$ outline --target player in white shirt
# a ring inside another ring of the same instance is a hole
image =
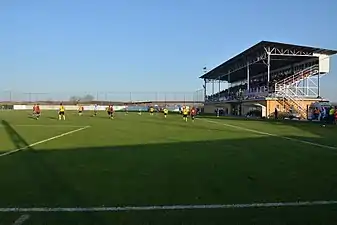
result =
[[[98,105],[96,103],[94,106],[94,116],[98,115],[97,114],[98,109]]]

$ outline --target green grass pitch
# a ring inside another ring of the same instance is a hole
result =
[[[210,117],[198,118],[194,123],[190,120],[186,123],[181,116],[171,114],[165,119],[162,114],[150,115],[144,112],[141,116],[136,113],[116,113],[115,120],[110,120],[104,111],[94,118],[88,111],[81,117],[74,112],[68,112],[66,121],[58,121],[56,112],[44,111],[40,120],[32,119],[27,111],[0,111],[0,225],[11,225],[22,215],[30,215],[23,225],[65,225],[158,224],[337,224],[337,204],[323,205],[271,207],[225,208],[127,211],[93,212],[3,212],[9,208],[33,208],[78,207],[83,208],[96,207],[156,206],[271,203],[326,200],[331,201],[337,200],[337,130],[335,126],[325,126],[303,122],[261,121]],[[12,154],[4,154],[16,149],[22,149]]]

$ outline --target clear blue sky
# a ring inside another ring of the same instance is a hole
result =
[[[192,92],[202,87],[202,81],[198,78],[204,66],[212,68],[259,41],[267,40],[337,49],[337,28],[337,4],[336,0],[323,0],[319,1],[301,0],[256,0],[227,1],[223,0],[119,0],[1,0],[0,5],[0,93],[9,90],[21,92],[76,93],[103,91],[179,91]],[[332,60],[331,73],[322,80],[323,93],[329,98],[337,100],[337,56]]]

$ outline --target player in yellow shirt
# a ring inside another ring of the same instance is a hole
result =
[[[150,115],[152,116],[154,112],[154,109],[151,105],[149,112],[150,110]]]
[[[164,117],[167,118],[168,113],[168,109],[166,108],[165,107],[163,111],[164,113]]]
[[[79,116],[82,116],[84,108],[83,106],[79,105],[78,106],[78,112]]]
[[[64,121],[65,119],[65,108],[62,103],[60,103],[59,112],[59,120],[63,119]]]
[[[186,107],[184,107],[182,112],[183,116],[183,118],[187,123],[188,117],[188,113],[189,113]]]

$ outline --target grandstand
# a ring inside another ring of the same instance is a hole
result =
[[[204,80],[205,98],[205,113],[213,113],[216,108],[223,108],[226,114],[233,115],[247,115],[254,111],[262,117],[271,117],[276,110],[282,112],[296,112],[302,118],[307,118],[308,114],[308,106],[312,103],[323,99],[320,93],[320,78],[330,72],[330,57],[337,53],[337,51],[319,48],[266,41],[262,41],[204,74],[200,78]],[[206,91],[207,83],[213,83],[213,93],[206,97]],[[220,82],[228,82],[228,88],[224,90],[220,90]],[[214,84],[219,82],[219,91],[214,94]]]

